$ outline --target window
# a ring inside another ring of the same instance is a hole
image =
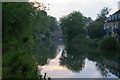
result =
[[[114,20],[114,15],[112,15],[112,20]]]
[[[117,18],[117,14],[114,15],[115,21]]]
[[[118,14],[118,18],[120,19],[120,14]]]

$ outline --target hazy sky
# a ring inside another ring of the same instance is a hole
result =
[[[118,10],[118,1],[120,0],[37,0],[35,1],[39,1],[45,4],[45,5],[49,4],[50,9],[51,10],[47,11],[49,16],[50,15],[56,17],[58,19],[63,16],[69,14],[71,12],[76,10],[81,12],[81,13],[87,17],[92,17],[94,20],[99,12],[100,14],[100,10],[104,8],[102,7],[108,7],[112,9],[110,13],[111,14],[112,14]],[[30,0],[32,1],[34,0]]]

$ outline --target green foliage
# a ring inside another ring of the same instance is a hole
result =
[[[78,11],[74,11],[68,15],[61,18],[60,19],[60,26],[62,29],[64,35],[68,42],[72,40],[73,37],[74,39],[74,37],[79,35],[80,34],[84,34],[85,32],[84,26],[85,26],[86,17],[83,16],[82,13],[81,13]]]
[[[70,46],[72,46],[78,50],[83,49],[81,50],[89,51],[90,48],[97,48],[97,40],[95,39],[88,39],[84,38],[80,35],[78,36],[76,36],[75,39],[74,37],[70,43],[68,41],[68,43],[72,45]]]
[[[37,11],[36,24],[36,26],[37,30],[36,28],[34,32],[37,34],[42,34],[46,33],[46,31],[52,32],[55,31],[56,27],[57,29],[57,23],[56,18],[49,16],[46,15],[48,14],[44,11]]]
[[[117,51],[120,52],[120,43],[118,43],[117,46]]]
[[[52,17],[49,17],[50,23],[50,27],[49,25],[50,31],[55,32],[53,31],[57,31],[58,27],[57,25],[57,21],[56,18]]]
[[[112,10],[107,7],[104,7],[98,15],[98,18],[102,17],[106,17],[109,13],[109,12]]]
[[[21,39],[26,35],[31,34],[30,31],[31,33],[33,29],[32,27],[34,23],[35,16],[34,11],[35,11],[31,4],[29,3],[5,3],[1,6],[3,7],[2,12],[4,13],[2,17],[3,19],[3,38],[4,40],[2,41],[7,41],[13,38]],[[8,38],[10,39],[5,39]]]
[[[47,29],[44,34],[45,34],[45,35],[49,40],[50,35],[50,31],[51,30]]]
[[[110,50],[116,50],[117,46],[117,40],[116,39],[111,37],[106,37],[108,38],[104,38],[104,39],[100,41],[99,45],[101,49]]]
[[[88,33],[90,37],[94,39],[95,38],[101,38],[105,35],[102,33],[103,25],[104,24],[100,21],[96,21],[96,22],[90,25],[87,29],[88,29]]]
[[[36,75],[37,71],[35,68],[35,62],[32,58],[30,54],[24,53],[19,53],[16,51],[10,50],[12,51],[10,51],[4,55],[3,60],[3,71],[2,69],[3,74],[3,78],[37,78],[37,73]]]
[[[2,8],[3,16],[2,14],[3,24],[3,66],[2,64],[3,70],[3,78],[36,78],[38,77],[36,68],[36,64],[37,60],[38,60],[36,56],[37,56],[36,51],[37,38],[36,36],[41,33],[45,34],[46,37],[49,37],[50,35],[51,29],[50,29],[52,25],[51,24],[56,24],[56,19],[50,19],[54,17],[47,16],[47,12],[42,10],[37,10],[34,6],[34,5],[28,2],[20,3],[11,3],[7,2],[2,4]],[[57,25],[53,25],[55,26]]]
[[[88,29],[88,35],[92,38],[102,38],[104,36],[104,32],[102,31],[104,26],[104,22],[107,18],[107,16],[109,13],[110,9],[105,7],[104,7],[98,15],[97,19],[89,25],[87,29]]]

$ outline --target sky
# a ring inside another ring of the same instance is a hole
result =
[[[87,17],[92,17],[90,18],[94,19],[98,16],[96,15],[99,14],[102,8],[103,9],[105,7],[107,7],[113,10],[110,11],[110,14],[112,14],[118,10],[118,3],[120,0],[35,0],[41,2],[48,6],[49,8],[50,6],[50,10],[46,12],[48,12],[48,15],[52,16],[57,18],[58,21],[60,17],[67,15],[73,11],[80,11],[83,15]],[[34,0],[29,0],[32,1],[36,1]],[[49,6],[48,4],[50,4]]]

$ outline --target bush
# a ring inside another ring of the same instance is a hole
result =
[[[120,52],[120,43],[118,44],[117,45],[117,51]]]
[[[71,40],[70,44],[77,49],[82,49],[86,50],[92,48],[97,48],[97,44],[98,40],[96,39],[87,39],[80,35],[75,37]]]
[[[116,50],[117,48],[117,40],[116,39],[111,37],[108,37],[103,39],[99,42],[99,46],[101,49],[110,50]]]

